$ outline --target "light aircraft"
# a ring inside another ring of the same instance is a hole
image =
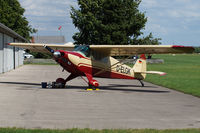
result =
[[[47,44],[25,43],[9,43],[10,46],[14,46],[30,50],[34,52],[48,52],[52,53],[53,58],[57,63],[61,65],[63,69],[71,73],[66,79],[60,78],[56,79],[56,83],[62,84],[64,88],[67,82],[79,76],[86,76],[88,80],[88,90],[98,90],[99,85],[98,81],[93,78],[94,77],[108,78],[119,79],[134,79],[139,80],[142,86],[144,86],[142,80],[146,78],[146,74],[155,74],[164,75],[167,73],[156,71],[147,71],[146,60],[145,54],[156,54],[179,53],[192,53],[195,49],[192,47],[172,45],[65,45]],[[121,61],[119,61],[111,56],[125,56],[128,58],[134,55],[140,55],[141,55],[132,68],[126,65]]]

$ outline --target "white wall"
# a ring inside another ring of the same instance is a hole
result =
[[[24,58],[23,53],[24,49],[20,48],[19,49],[19,53],[18,51],[19,55],[19,59],[18,57],[19,61],[18,67],[19,66],[24,64],[23,61],[24,63]]]
[[[0,33],[0,73],[4,72],[3,71],[3,35],[4,34]]]
[[[14,47],[15,55],[15,67],[16,69],[19,65],[19,48],[18,47]],[[15,42],[18,42],[16,39]]]
[[[10,43],[15,41],[16,42],[20,42],[17,40],[13,40],[15,39],[11,37],[2,33],[0,33],[0,73],[7,72],[13,69],[19,67],[17,66],[23,65],[23,59],[24,61],[23,54],[23,49],[18,48],[11,46],[7,45],[7,43]]]
[[[14,41],[14,39],[13,38],[8,36],[9,35],[4,35],[4,72],[7,72],[13,69],[14,69],[14,54],[13,47],[6,44],[9,43],[10,43]]]

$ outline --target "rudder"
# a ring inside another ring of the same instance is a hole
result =
[[[141,80],[145,79],[146,75],[146,70],[147,66],[146,63],[146,59],[145,54],[142,54],[139,59],[138,59],[133,67],[134,77],[139,80]]]

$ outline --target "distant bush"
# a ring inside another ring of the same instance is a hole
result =
[[[47,59],[51,59],[52,57],[53,56],[49,53],[45,53],[35,52],[30,52],[30,55],[31,53],[34,57],[35,58],[40,58]]]
[[[200,53],[200,47],[195,47],[195,53]]]

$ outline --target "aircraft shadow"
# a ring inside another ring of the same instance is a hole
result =
[[[114,84],[110,84],[107,86],[100,86],[100,90],[118,91],[127,92],[136,92],[151,93],[168,93],[171,91],[164,91],[148,89],[149,88],[156,88],[158,87],[150,86],[146,86],[142,87],[139,85],[124,85]],[[0,82],[0,84],[6,84],[21,85],[39,86],[41,87],[41,84],[36,83],[32,83],[18,82]],[[84,90],[89,86],[75,86],[69,85],[65,88],[49,88],[52,89],[58,90],[63,89],[77,89]],[[130,88],[130,87],[134,87],[134,88],[138,87],[140,89],[134,89]],[[43,89],[49,89],[47,88],[40,88]],[[127,89],[128,86],[130,89]]]
[[[151,93],[168,93],[171,91],[167,91],[163,90],[164,91],[157,90],[147,89],[147,88],[152,87],[150,88],[156,88],[158,87],[148,86],[144,86],[144,87],[133,85],[111,85],[107,86],[100,86],[100,90],[104,90],[115,91],[130,92],[136,92]],[[65,89],[84,89],[88,87],[86,86],[69,86],[66,88],[62,88]],[[142,88],[140,89],[125,89],[128,87],[135,87]],[[142,89],[143,88],[146,88],[146,89]],[[122,88],[123,87],[125,88]]]
[[[23,85],[29,85],[34,86],[32,85],[37,86],[41,86],[41,84],[36,83],[32,83],[18,82],[0,82],[0,84],[10,84]]]

